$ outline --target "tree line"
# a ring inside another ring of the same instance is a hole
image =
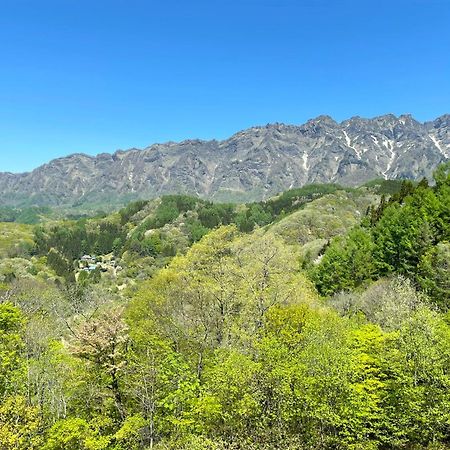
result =
[[[450,163],[439,166],[434,175],[434,185],[429,186],[427,181],[423,180],[416,185],[409,181],[404,181],[399,191],[388,199],[383,196],[379,205],[369,209],[367,217],[347,235],[334,239],[326,249],[319,264],[311,268],[311,274],[320,293],[324,295],[330,295],[343,290],[355,289],[381,277],[397,274],[410,278],[417,287],[427,294],[438,307],[445,311],[450,308],[450,279],[448,271],[450,260],[450,213]]]

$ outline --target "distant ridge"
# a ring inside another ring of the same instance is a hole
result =
[[[437,165],[450,158],[450,115],[444,115],[432,121],[423,123],[417,121],[410,115],[397,116],[390,114],[370,119],[355,117],[338,123],[328,116],[320,116],[299,126],[277,123],[245,129],[222,141],[187,140],[179,143],[171,142],[153,145],[142,150],[132,149],[111,154],[103,153],[95,157],[79,153],[56,159],[28,173],[18,174],[0,173],[0,205],[34,205],[65,206],[91,204],[117,204],[137,198],[151,198],[170,193],[186,193],[221,201],[246,201],[263,199],[281,191],[310,183],[334,182],[346,185],[357,185],[374,178],[405,178],[416,179],[430,175]]]

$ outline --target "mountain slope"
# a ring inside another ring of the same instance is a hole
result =
[[[81,153],[54,160],[26,174],[0,173],[0,204],[23,205],[29,204],[52,205],[95,204],[114,201],[120,204],[135,198],[151,198],[170,193],[188,193],[215,200],[228,200],[247,201],[263,199],[281,191],[310,183],[333,182],[349,185],[357,185],[374,178],[419,178],[430,175],[436,166],[450,157],[450,115],[444,115],[431,122],[421,123],[409,115],[387,115],[369,119],[357,117],[338,123],[328,116],[320,116],[300,126],[275,124],[244,130],[223,141],[188,140],[178,143],[155,144],[143,150],[135,149],[90,157]]]

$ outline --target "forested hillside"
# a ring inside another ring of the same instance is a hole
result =
[[[419,182],[378,180],[357,188],[343,188],[337,185],[312,185],[286,192],[266,201],[246,204],[214,203],[194,197],[175,195],[132,203],[116,213],[99,217],[61,220],[40,218],[40,224],[1,223],[4,237],[0,241],[0,448],[7,450],[184,450],[416,449],[443,450],[450,447],[450,163],[439,166],[432,179]]]

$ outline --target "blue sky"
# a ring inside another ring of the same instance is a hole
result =
[[[358,115],[369,117],[386,113],[411,113],[420,120],[428,120],[450,111],[450,1],[446,0],[315,0],[225,0],[221,1],[153,0],[0,0],[0,171],[26,171],[56,157],[78,152],[92,154],[148,145],[152,143],[191,138],[224,138],[245,127],[272,122],[301,123],[320,114],[328,114],[339,120]]]

